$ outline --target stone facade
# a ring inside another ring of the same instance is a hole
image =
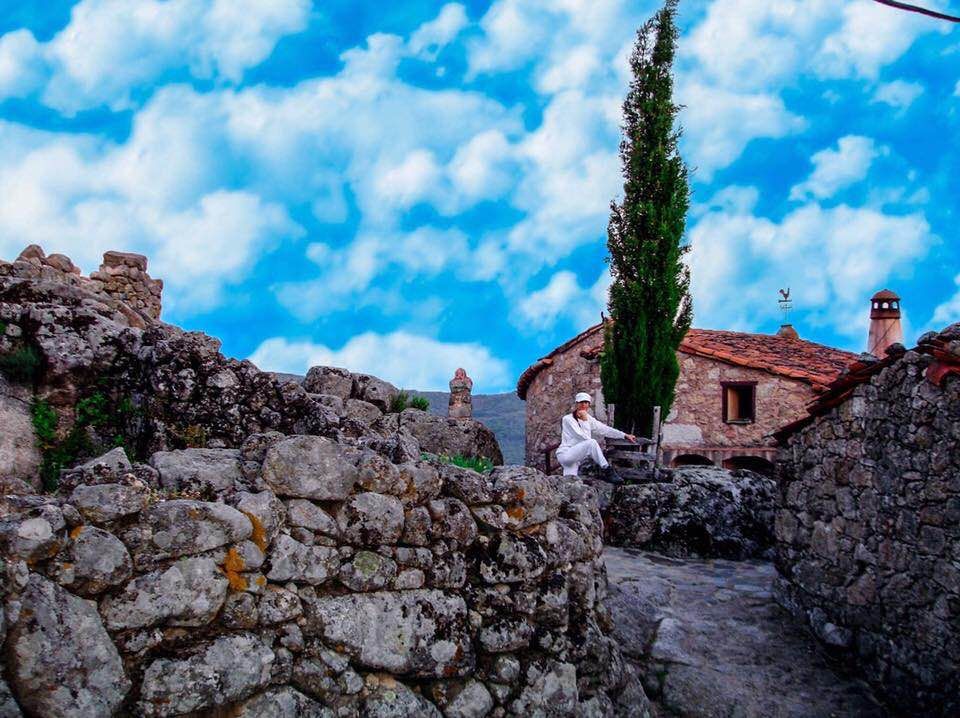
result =
[[[810,384],[757,369],[734,365],[700,356],[678,352],[680,368],[675,401],[664,427],[664,462],[669,465],[684,454],[720,459],[715,463],[730,465],[732,459],[749,456],[767,459],[774,459],[774,444],[771,433],[801,416],[814,394]],[[756,420],[745,424],[726,423],[723,419],[723,382],[743,382],[756,384]],[[744,449],[732,453],[726,449]]]
[[[771,471],[776,449],[771,433],[802,416],[806,406],[854,355],[791,337],[708,331],[692,329],[678,351],[680,370],[674,406],[664,421],[662,451],[664,464],[705,463],[733,469],[744,468]],[[518,382],[518,395],[526,400],[526,464],[545,471],[547,451],[556,447],[560,439],[560,419],[571,407],[572,398],[577,391],[586,391],[594,397],[594,412],[601,421],[610,423],[612,408],[604,405],[598,357],[603,343],[602,324],[583,332],[529,368]],[[746,423],[726,423],[723,412],[724,382],[755,384],[755,419]]]
[[[960,324],[939,333],[926,335],[912,352],[894,344],[884,360],[865,360],[853,366],[813,407],[810,416],[779,433],[783,446],[778,464],[782,496],[776,523],[778,581],[775,588],[783,605],[809,624],[824,643],[853,655],[868,676],[905,715],[957,715],[960,711],[957,687],[960,682]]]

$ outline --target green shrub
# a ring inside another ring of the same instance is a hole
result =
[[[483,457],[466,457],[460,454],[452,456],[446,455],[436,455],[422,454],[422,458],[435,458],[441,462],[472,470],[481,473],[490,473],[494,467],[493,463],[490,459]]]
[[[130,421],[139,412],[127,396],[115,402],[103,393],[98,391],[78,401],[75,410],[75,421],[69,432],[61,439],[57,437],[58,417],[54,409],[43,399],[35,399],[31,408],[33,426],[42,459],[40,474],[44,487],[47,491],[54,491],[57,487],[61,470],[106,448],[93,440],[93,436],[98,436],[111,448],[122,447],[130,458],[136,457],[132,445],[128,438]]]
[[[416,396],[411,399],[410,403],[410,407],[416,409],[424,411],[428,411],[430,407],[429,400],[425,397],[420,396]]]
[[[5,333],[8,325],[4,322],[0,321],[0,335],[6,334]]]
[[[400,390],[391,400],[389,408],[389,413],[400,413],[408,407],[409,399],[408,392]]]
[[[40,370],[40,356],[38,352],[32,345],[20,346],[5,354],[0,355],[0,371],[12,381],[18,383],[33,383]]]

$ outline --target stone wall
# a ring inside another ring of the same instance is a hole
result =
[[[883,362],[863,362],[838,381],[807,421],[784,432],[779,464],[782,498],[776,521],[778,579],[776,589],[781,603],[806,622],[824,642],[855,657],[871,681],[880,686],[899,709],[909,714],[956,715],[960,712],[957,688],[960,677],[960,324],[937,335],[926,335],[916,350],[904,352],[899,345]]]
[[[228,714],[242,717],[365,716],[386,718],[432,716],[647,716],[644,691],[610,636],[611,620],[603,602],[606,589],[601,523],[592,489],[521,467],[499,468],[490,476],[410,457],[399,463],[359,441],[272,433],[251,436],[240,449],[189,449],[153,454],[149,464],[131,465],[120,448],[65,475],[60,496],[8,495],[0,498],[0,644],[4,644],[0,702],[4,716],[159,716]]]
[[[148,320],[160,319],[163,280],[151,278],[147,272],[147,258],[139,254],[111,251],[105,252],[100,268],[85,278],[69,257],[61,254],[46,255],[40,246],[30,245],[12,262],[0,261],[0,276],[14,277],[56,282],[76,287],[97,295],[117,301]]]

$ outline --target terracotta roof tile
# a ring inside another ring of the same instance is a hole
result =
[[[811,423],[817,418],[845,402],[857,386],[869,382],[872,377],[887,367],[901,359],[906,350],[898,345],[899,350],[893,349],[884,358],[870,361],[858,360],[849,366],[847,371],[835,379],[824,392],[808,405],[806,416],[783,427],[773,434],[781,444],[790,436]],[[948,377],[960,376],[960,323],[956,323],[937,333],[931,332],[921,337],[917,347],[913,351],[933,357],[933,361],[926,370],[925,379],[941,387]]]
[[[856,354],[797,338],[786,336],[691,328],[678,349],[683,353],[710,358],[730,364],[757,369],[806,382],[821,391],[839,375],[842,370],[857,359]],[[535,377],[544,367],[551,365],[554,356],[579,343],[584,343],[581,356],[594,359],[603,348],[602,324],[597,324],[562,345],[529,367],[520,377],[517,387],[518,396],[525,399],[527,390]]]

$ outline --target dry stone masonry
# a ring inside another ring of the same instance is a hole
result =
[[[866,355],[815,404],[810,417],[780,432],[784,444],[780,458],[782,505],[776,520],[778,592],[782,604],[807,622],[826,644],[855,656],[871,680],[905,713],[952,716],[960,713],[960,415],[960,323],[940,332],[926,334],[913,351],[894,344],[881,361]]]
[[[446,464],[424,453],[430,441],[498,456],[500,447],[468,420],[423,420],[424,412],[388,413],[395,389],[378,378],[330,368],[312,369],[303,384],[279,381],[248,363],[224,358],[215,339],[166,325],[45,265],[20,260],[0,277],[0,321],[6,326],[0,356],[29,347],[40,360],[31,375],[9,384],[24,394],[27,426],[43,431],[41,467],[8,461],[0,470],[0,715],[7,716],[411,716],[648,716],[644,689],[611,637],[597,497],[590,487],[522,467],[496,467],[489,476]],[[59,468],[55,490],[40,494],[37,471]],[[51,430],[38,406],[47,407],[58,422]]]

